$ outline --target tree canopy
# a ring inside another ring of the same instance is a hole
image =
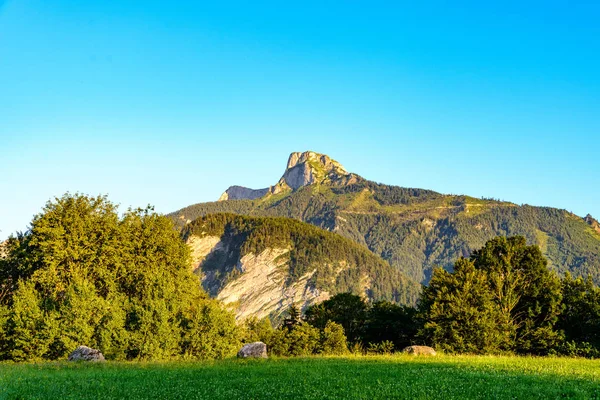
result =
[[[9,241],[8,256],[0,263],[0,286],[3,290],[0,318],[2,341],[1,358],[17,360],[61,359],[81,343],[99,349],[110,359],[126,359],[214,358],[228,355],[237,348],[239,337],[233,315],[214,300],[209,299],[201,289],[199,280],[189,268],[189,251],[169,219],[153,212],[152,208],[129,210],[119,217],[116,206],[103,196],[93,197],[67,194],[47,203],[42,212],[34,217],[28,232]]]
[[[561,283],[558,276],[547,268],[547,262],[537,246],[528,246],[524,237],[498,237],[487,242],[482,249],[474,251],[470,259],[460,258],[455,265],[454,272],[450,273],[440,269],[435,270],[429,286],[424,289],[420,307],[426,319],[422,335],[449,351],[464,352],[485,352],[514,351],[520,353],[543,354],[556,347],[562,339],[561,333],[555,328],[562,305]]]

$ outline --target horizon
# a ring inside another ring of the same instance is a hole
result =
[[[518,204],[513,202],[508,199],[502,199],[498,198],[481,196],[480,199],[491,200],[496,200],[504,202],[513,203],[519,206],[526,206],[543,207],[558,208],[556,207],[522,203]],[[47,202],[68,193],[78,193],[93,196],[107,196],[108,200],[113,202],[109,194],[95,193],[72,192],[68,191],[48,199]],[[176,212],[188,206],[200,203],[209,202],[215,202],[219,201],[218,198],[200,202],[187,204],[179,208],[168,211],[156,211],[162,214],[168,214]],[[233,186],[242,187],[255,190],[267,188],[275,184],[280,177],[275,179],[273,183],[264,187],[249,187],[242,184],[232,184],[225,188],[221,194]],[[125,206],[119,203],[115,203],[119,206],[119,212],[122,213],[128,208],[142,207],[144,205],[129,205]],[[18,232],[24,232],[28,229],[21,229],[10,233],[4,237],[2,235],[2,231],[0,231],[0,240],[6,240],[9,236]],[[306,150],[304,151],[294,151],[290,153],[290,155],[294,153],[305,153],[309,152],[321,155],[330,155],[313,150]],[[437,192],[443,195],[456,196],[468,196],[473,197],[466,193],[447,193]],[[583,218],[591,213],[583,215],[577,214],[572,211],[563,208],[561,209]],[[335,158],[330,156],[331,160],[339,163],[345,168],[344,164]],[[421,189],[436,191],[435,189],[412,187],[410,188]],[[375,183],[388,185],[384,182],[374,181],[367,179]],[[46,203],[45,201],[44,204],[39,207],[39,212],[41,212]],[[354,173],[362,177],[360,174],[353,171],[347,170],[348,173]],[[149,206],[156,207],[152,204],[148,203]],[[31,219],[37,214],[31,215]],[[29,227],[29,221],[27,224],[27,228]],[[399,185],[391,185],[395,187]]]
[[[0,0],[0,189],[5,195],[0,203],[0,241],[18,231],[23,231],[48,200],[66,193],[105,194],[122,209],[153,204],[164,215],[192,204],[216,200],[232,184],[257,189],[275,184],[283,172],[290,152],[310,150],[326,154],[365,179],[391,185],[562,209],[581,215],[600,217],[600,163],[593,149],[600,148],[600,33],[600,4],[553,2],[478,4],[460,10],[442,2],[399,6],[384,2],[322,5],[311,1],[300,7],[270,3],[198,4],[182,1],[167,6],[161,2],[76,2],[61,0],[49,4],[38,0]]]

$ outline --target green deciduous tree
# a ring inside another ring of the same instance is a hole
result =
[[[190,304],[188,309],[184,310],[182,318],[183,337],[180,345],[185,358],[198,359],[221,359],[233,354],[239,349],[242,330],[236,325],[234,315],[223,307],[221,304],[214,300],[198,299],[197,301]]]
[[[296,308],[289,308],[285,322],[278,329],[274,329],[267,318],[261,320],[251,317],[244,322],[244,343],[259,341],[266,343],[269,354],[280,356],[305,356],[317,354],[343,354],[348,351],[347,340],[342,326],[329,320],[322,329],[316,327],[302,320]],[[288,323],[291,319],[295,323]]]
[[[288,354],[292,356],[306,356],[320,352],[320,330],[305,322],[302,322],[297,325],[287,334],[288,350]]]
[[[266,343],[270,343],[272,337],[274,333],[274,329],[269,319],[267,318],[258,319],[257,317],[251,316],[245,320],[242,327],[243,331],[243,343],[250,343],[260,341]]]
[[[321,352],[324,354],[339,355],[346,354],[348,351],[347,339],[344,333],[344,330],[342,326],[332,321],[328,321],[321,333]]]
[[[33,282],[21,282],[16,291],[12,305],[5,321],[5,330],[6,352],[2,358],[9,358],[16,361],[23,361],[28,360],[33,361],[42,359],[50,352],[52,343],[58,331],[55,312],[45,310],[41,307],[42,299],[34,286]]]
[[[214,358],[231,354],[240,342],[233,316],[214,300],[210,300],[201,290],[199,279],[190,270],[189,251],[168,219],[153,212],[152,208],[129,210],[120,218],[116,206],[102,196],[66,195],[48,203],[41,213],[34,217],[28,233],[10,242],[8,258],[1,265],[0,284],[9,289],[4,302],[9,308],[2,330],[7,344],[2,357],[18,360],[49,359],[65,358],[76,346],[81,344],[100,349],[110,359],[127,359]]]
[[[386,341],[392,342],[395,349],[400,350],[409,345],[413,342],[418,330],[419,326],[416,309],[412,307],[402,306],[386,301],[380,301],[372,304],[372,306],[368,309],[366,322],[364,330],[364,343],[378,343]]]
[[[600,353],[600,288],[594,285],[591,278],[586,279],[580,278],[575,279],[568,273],[562,281],[562,291],[564,308],[558,320],[557,327],[565,333],[565,338],[570,344],[566,352],[571,355],[594,355],[597,357]]]
[[[349,342],[354,343],[362,340],[367,314],[368,307],[364,300],[359,296],[348,293],[340,293],[323,302],[308,308],[305,313],[305,318],[308,323],[320,329],[324,329],[329,321],[336,322],[342,326]]]

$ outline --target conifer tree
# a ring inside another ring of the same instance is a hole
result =
[[[557,325],[565,334],[566,340],[576,344],[580,347],[585,347],[586,344],[594,348],[600,353],[600,288],[594,285],[590,277],[589,279],[578,278],[574,279],[568,272],[562,282],[562,291],[564,308],[559,318]]]
[[[514,341],[513,350],[520,353],[537,354],[545,354],[551,349],[557,346],[563,338],[560,332],[553,328],[561,311],[561,283],[557,274],[549,270],[547,261],[538,246],[527,246],[524,236],[509,237],[497,237],[487,242],[482,249],[473,252],[471,258],[476,268],[486,273],[494,299],[502,314],[502,323],[514,330]]]
[[[494,301],[485,273],[475,268],[474,263],[464,258],[457,261],[453,274],[441,269],[435,270],[429,286],[424,289],[420,307],[426,316],[426,322],[420,334],[426,341],[445,351],[463,353],[498,353],[508,345],[509,333],[502,323],[500,309]]]
[[[559,277],[547,268],[547,262],[537,246],[527,246],[525,238],[517,236],[509,238],[497,237],[487,242],[482,249],[473,252],[470,260],[460,259],[455,265],[454,272],[449,273],[439,269],[435,271],[429,286],[424,289],[420,307],[426,322],[421,334],[433,343],[448,350],[460,352],[486,352],[509,351],[530,354],[545,354],[558,347],[563,338],[562,333],[554,328],[561,310],[561,289]]]

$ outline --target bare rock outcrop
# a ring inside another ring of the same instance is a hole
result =
[[[276,194],[291,190],[294,191],[305,186],[317,184],[347,185],[355,183],[362,179],[357,174],[348,173],[342,165],[328,156],[310,151],[305,152],[295,152],[290,155],[285,172],[277,184],[268,188],[255,190],[239,186],[231,186],[219,199],[219,201],[231,200],[248,199],[253,200],[264,196],[268,194]]]
[[[240,258],[235,266],[237,277],[229,281],[226,285],[222,285],[222,276],[211,268],[203,269],[206,261],[210,262],[212,258],[219,260],[227,257],[232,250],[216,236],[208,236],[201,237],[193,235],[186,240],[192,252],[192,268],[201,278],[204,289],[211,295],[224,303],[234,306],[237,320],[243,320],[249,316],[266,317],[272,314],[279,314],[283,312],[292,304],[298,304],[303,308],[328,299],[331,295],[327,292],[316,289],[310,281],[316,270],[311,271],[292,282],[288,282],[287,267],[289,249],[283,248],[268,248],[258,254],[250,253]]]
[[[424,346],[412,345],[414,346],[409,346],[403,349],[402,352],[405,353],[413,355],[421,355],[434,356],[436,355],[436,351],[432,348],[428,346]]]
[[[69,361],[81,361],[100,362],[104,362],[105,359],[102,353],[98,350],[90,348],[86,346],[80,346],[70,354],[68,358]]]
[[[600,222],[599,224],[598,220],[594,219],[591,214],[588,214],[584,219],[584,221],[590,225],[596,232],[600,233]]]
[[[267,347],[265,343],[261,342],[250,343],[245,345],[241,348],[237,354],[237,358],[268,358],[267,351]]]
[[[218,201],[233,200],[248,199],[253,200],[264,196],[269,192],[269,188],[255,190],[240,186],[230,186],[221,196]]]

